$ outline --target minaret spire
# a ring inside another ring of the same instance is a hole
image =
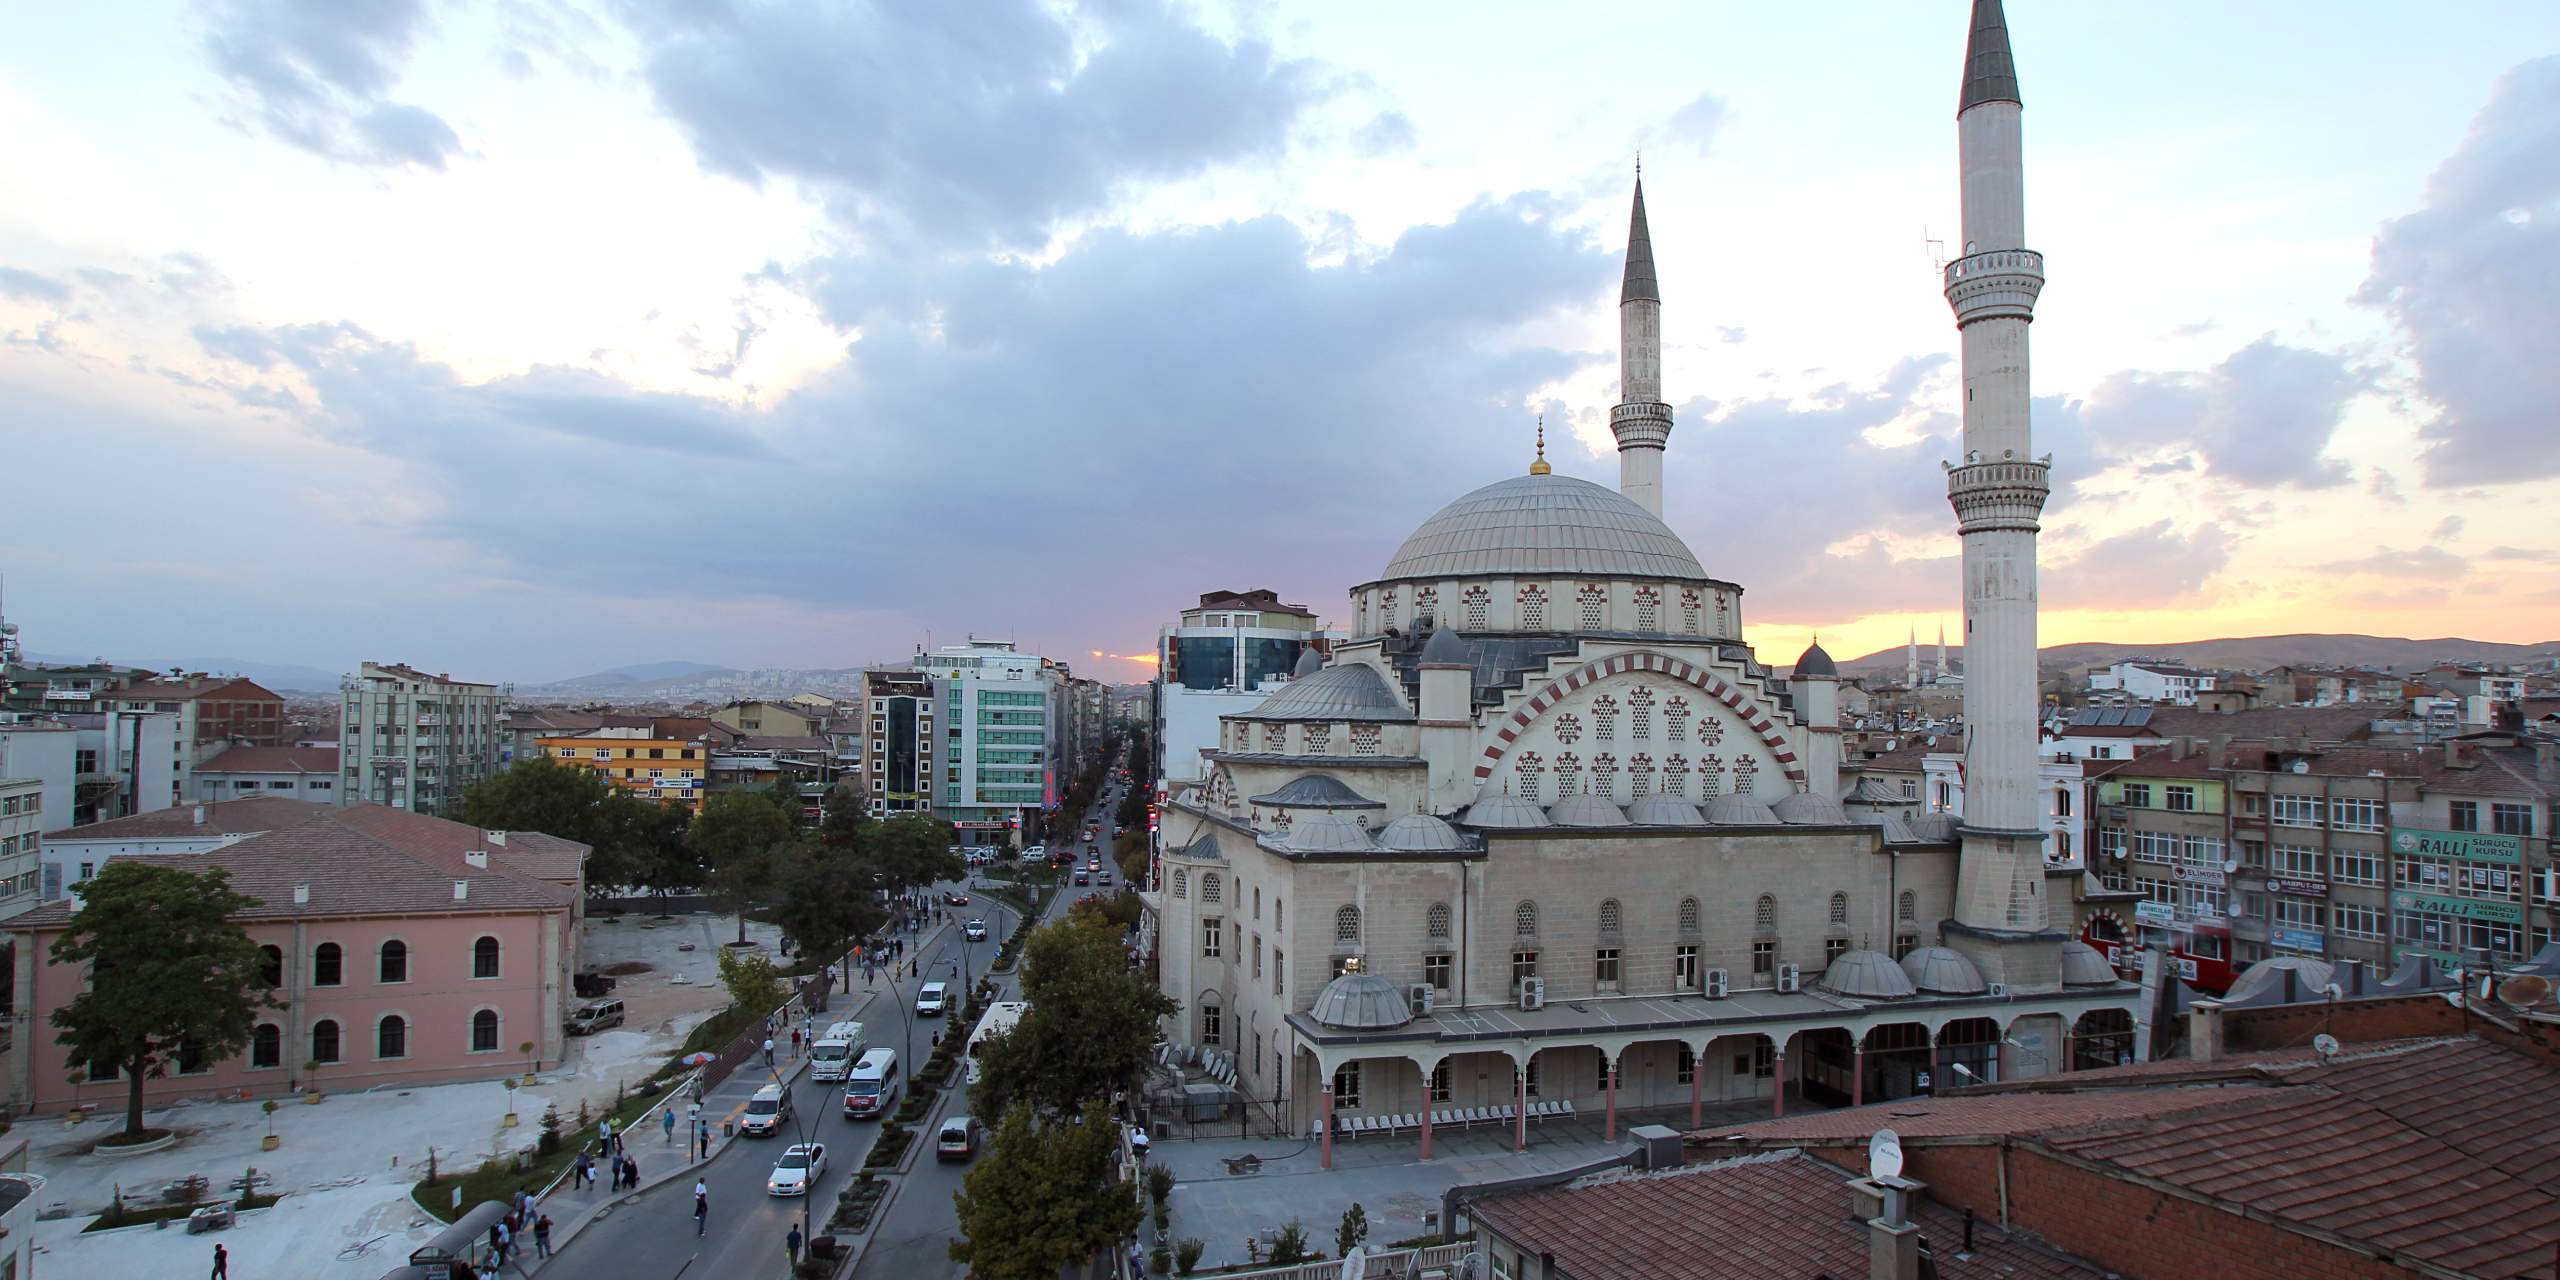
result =
[[[1951,677],[1945,628],[1942,621],[1939,627],[1937,644],[1936,675],[1942,682]]]
[[[1621,298],[1621,402],[1612,409],[1611,428],[1621,455],[1621,492],[1658,517],[1662,514],[1661,459],[1672,425],[1670,407],[1661,398],[1660,296],[1641,183],[1640,159],[1634,190]]]
[[[1916,623],[1909,628],[1906,650],[1906,689],[1916,689],[1920,684],[1920,666],[1916,635]]]

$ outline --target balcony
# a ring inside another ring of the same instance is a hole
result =
[[[428,713],[418,715],[414,722],[417,727],[424,728],[438,727],[443,723],[440,715]]]

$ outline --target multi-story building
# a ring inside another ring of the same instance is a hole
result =
[[[2139,956],[2148,945],[2166,947],[2183,980],[2203,991],[2219,993],[2234,979],[2228,781],[2207,755],[2182,738],[2168,747],[2143,753],[2129,760],[2089,762],[2094,788],[2095,842],[2089,865],[2103,891],[2079,893],[2077,932],[2128,977],[2139,977]]]
[[[2139,661],[2122,661],[2090,674],[2089,683],[2092,692],[2116,692],[2131,701],[2185,706],[2193,705],[2198,694],[2216,688],[2216,674],[2171,664]]]
[[[2078,757],[2047,742],[2039,752],[2038,771],[2041,794],[2037,801],[2037,824],[2045,834],[2043,852],[2047,867],[2077,864],[2088,847],[2085,767]],[[1960,751],[1949,749],[1922,755],[1923,788],[1931,811],[1964,817],[1966,780]]]
[[[715,711],[710,718],[715,722],[752,736],[803,737],[818,734],[827,714],[822,699],[817,707],[790,699],[781,702],[751,700],[732,702]]]
[[[0,777],[0,919],[12,918],[41,901],[45,818],[43,784],[37,779]]]
[[[112,708],[100,712],[62,715],[60,719],[75,731],[78,784],[71,821],[76,824],[164,810],[182,799],[192,757],[180,731],[177,712]]]
[[[933,680],[941,704],[935,717],[944,727],[935,809],[969,836],[989,837],[1011,832],[1026,840],[1038,834],[1042,812],[1056,797],[1056,769],[1063,736],[1053,704],[1066,673],[1061,665],[1035,655],[1019,653],[1012,642],[975,639],[916,657],[915,668]]]
[[[447,674],[429,674],[404,665],[368,663],[341,683],[341,804],[369,802],[436,815],[457,803],[467,786],[494,775],[500,767],[504,689],[494,684],[455,680]]]
[[[183,765],[191,766],[233,744],[274,747],[288,745],[282,696],[244,678],[193,674],[138,681],[117,691],[110,700],[121,711],[173,713],[178,717],[180,745],[188,756]]]
[[[2560,745],[2505,736],[2447,742],[2437,750],[2416,754],[2416,795],[2394,800],[2390,815],[2391,932],[2398,956],[2423,955],[2458,964],[2472,951],[2486,951],[2494,963],[2507,964],[2533,956],[2560,935],[2560,870],[2555,870],[2550,833],[2560,816]]]
[[[2362,747],[2317,748],[2292,739],[2238,744],[2218,753],[2231,796],[2230,845],[2237,864],[2232,936],[2235,963],[2243,967],[2274,954],[2314,956],[2326,961],[2359,960],[2387,971],[2394,957],[2391,945],[2392,858],[2389,843],[2394,811],[2417,800],[2418,753]]]
[[[933,809],[942,741],[936,731],[940,700],[932,677],[911,668],[874,668],[864,671],[867,728],[862,755],[861,788],[873,817],[885,818],[929,813]]]
[[[152,673],[101,661],[84,664],[34,664],[12,661],[0,675],[0,705],[13,712],[41,714],[89,713],[104,710],[113,693]]]
[[[535,751],[564,765],[594,772],[619,789],[698,812],[710,786],[709,748],[705,744],[649,736],[645,730],[622,735],[600,730],[585,736],[538,739]]]
[[[1315,614],[1304,605],[1284,603],[1269,589],[1204,592],[1197,606],[1183,611],[1177,624],[1160,632],[1158,675],[1154,682],[1153,737],[1161,778],[1174,787],[1205,777],[1204,754],[1218,747],[1219,717],[1252,709],[1287,680],[1309,647],[1322,648],[1325,638]]]
[[[334,804],[340,775],[340,751],[335,747],[233,746],[193,767],[195,802],[214,802],[254,795],[265,795]]]

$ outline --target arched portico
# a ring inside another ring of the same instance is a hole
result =
[[[2117,1008],[2100,1008],[2083,1013],[2073,1023],[2064,1057],[2068,1070],[2090,1070],[2128,1064],[2133,1061],[2134,1023],[2130,1012]]]
[[[2001,1079],[2003,1027],[1991,1017],[1976,1016],[1948,1020],[1937,1030],[1935,1059],[1952,1077],[1940,1082],[1940,1088],[1992,1082]]]

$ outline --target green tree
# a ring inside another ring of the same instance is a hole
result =
[[[967,1265],[971,1280],[1055,1280],[1065,1268],[1086,1261],[1134,1232],[1143,1214],[1133,1183],[1111,1181],[1110,1168],[1116,1153],[1117,1131],[1107,1103],[1098,1100],[1082,1111],[1081,1121],[1037,1118],[1029,1106],[1017,1105],[1003,1112],[988,1152],[964,1178],[964,1189],[954,1195],[961,1236],[949,1245],[950,1257]]]
[[[127,1083],[126,1136],[142,1135],[145,1080],[163,1076],[176,1061],[212,1063],[237,1054],[248,1044],[257,1009],[279,1007],[264,977],[263,951],[233,918],[261,902],[231,890],[227,871],[218,867],[195,873],[140,858],[110,860],[96,876],[74,889],[82,904],[49,950],[52,963],[86,967],[89,988],[49,1016],[76,1069],[85,1064],[112,1064]]]
[[[1362,1245],[1369,1236],[1369,1224],[1362,1205],[1355,1201],[1344,1213],[1337,1231],[1337,1256],[1347,1257],[1351,1250]]]
[[[856,849],[839,847],[805,835],[786,846],[777,859],[777,893],[772,914],[775,923],[800,945],[804,954],[823,963],[832,961],[885,922],[887,913],[878,901],[870,862]]]
[[[618,789],[595,772],[547,758],[526,761],[470,787],[461,801],[457,819],[486,829],[535,831],[588,845],[592,851],[584,870],[591,892],[632,885],[660,895],[700,883],[700,860],[682,849],[681,838],[690,816],[684,808]]]
[[[703,859],[688,841],[692,813],[683,807],[624,795],[606,807],[616,846],[625,851],[622,867],[628,883],[652,894],[659,900],[661,918],[668,914],[665,904],[668,895],[700,888],[707,877]]]
[[[747,912],[768,902],[774,886],[778,850],[792,838],[792,821],[774,802],[773,792],[762,790],[735,790],[714,794],[693,820],[686,840],[708,869],[706,888],[716,909],[738,917],[738,942],[744,943]]]
[[[884,875],[883,886],[893,891],[921,888],[942,881],[959,879],[967,873],[966,863],[960,855],[952,851],[955,831],[949,822],[911,814],[880,823],[875,840],[877,869]]]
[[[534,831],[584,843],[595,844],[601,807],[616,790],[598,773],[546,757],[524,761],[467,788],[461,800],[456,819],[485,829]]]
[[[718,957],[720,979],[730,995],[735,1006],[749,1014],[760,1016],[780,1006],[789,996],[787,985],[771,961],[761,954],[723,948]]]
[[[988,1099],[981,1112],[1018,1100],[1032,1104],[1044,1115],[1063,1119],[1127,1086],[1140,1072],[1155,1041],[1157,1023],[1176,1008],[1140,971],[1129,968],[1118,929],[1093,912],[1080,912],[1032,932],[1023,952],[1023,997],[1030,1006],[1012,1031],[989,1040],[982,1049],[982,1080],[971,1088],[973,1101]]]

